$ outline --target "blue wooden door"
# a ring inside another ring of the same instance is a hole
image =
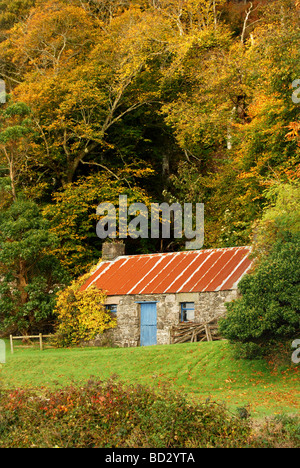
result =
[[[156,303],[141,303],[141,325],[140,346],[148,346],[157,344],[157,316]]]

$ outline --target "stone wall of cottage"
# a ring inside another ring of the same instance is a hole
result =
[[[233,300],[237,294],[236,290],[231,291],[223,291],[199,293],[185,293],[150,295],[132,295],[113,297],[109,297],[107,302],[111,304],[117,304],[117,320],[118,324],[116,328],[107,332],[103,335],[98,337],[94,344],[102,346],[104,344],[113,345],[121,347],[135,347],[140,345],[140,304],[136,301],[157,301],[157,344],[170,344],[170,331],[172,326],[177,325],[180,321],[181,307],[182,302],[195,302],[195,322],[202,323],[221,316],[227,311],[224,303]]]

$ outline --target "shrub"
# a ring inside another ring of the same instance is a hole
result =
[[[226,318],[220,320],[220,333],[232,343],[238,343],[247,344],[247,351],[251,350],[252,354],[259,351],[258,345],[262,348],[267,347],[268,343],[290,339],[297,338],[300,332],[300,307],[299,298],[300,270],[300,235],[294,235],[283,241],[276,242],[269,255],[260,261],[252,273],[247,275],[240,281],[239,288],[243,296],[227,305],[228,313]]]
[[[127,386],[114,378],[106,382],[91,380],[81,387],[73,386],[53,392],[47,391],[42,396],[27,390],[17,390],[0,393],[0,448],[29,448],[33,447],[48,448],[56,447],[87,448],[91,447],[98,448],[148,448],[221,447],[238,447],[246,444],[250,430],[248,422],[229,414],[224,407],[212,402],[201,404],[190,404],[183,395],[174,393],[166,389],[158,392],[140,385],[136,386]]]
[[[264,353],[262,347],[255,343],[251,342],[247,343],[235,343],[233,347],[233,355],[235,359],[251,359],[253,360],[262,358]]]
[[[300,420],[298,416],[280,415],[253,422],[246,408],[237,408],[237,416],[229,412],[226,407],[215,402],[195,403],[190,402],[180,393],[175,393],[166,387],[156,391],[141,385],[127,385],[115,378],[105,382],[91,379],[82,386],[71,386],[54,391],[46,390],[35,391],[26,389],[0,390],[0,448],[192,448],[276,448],[281,447],[300,448]]]
[[[300,420],[299,416],[282,414],[283,415],[278,415],[268,418],[261,422],[261,426],[256,434],[254,443],[256,447],[275,448],[300,448]]]
[[[64,289],[58,296],[55,308],[55,312],[57,316],[56,333],[53,342],[59,346],[66,346],[77,345],[84,341],[88,341],[94,339],[96,335],[103,333],[105,330],[116,327],[116,318],[106,311],[104,306],[105,296],[103,292],[92,286],[84,291],[80,290],[81,286],[90,274],[73,281],[71,285]]]

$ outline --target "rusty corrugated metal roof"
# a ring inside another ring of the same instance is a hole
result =
[[[234,289],[241,278],[249,269],[252,261],[249,259],[250,247],[233,247],[228,248],[153,254],[136,255],[119,257],[113,261],[102,262],[81,289],[85,290],[92,284],[107,292],[107,296],[155,294],[186,292],[202,292],[228,290]]]

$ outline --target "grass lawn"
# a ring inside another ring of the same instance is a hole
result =
[[[247,361],[234,359],[229,345],[225,340],[216,342],[209,342],[134,348],[94,348],[48,349],[47,350],[16,348],[12,355],[7,342],[6,364],[1,367],[0,377],[5,387],[47,387],[56,388],[71,383],[85,381],[90,377],[105,379],[116,373],[123,381],[159,386],[166,382],[175,389],[183,392],[193,399],[203,401],[209,397],[217,402],[225,402],[229,409],[235,411],[237,407],[249,406],[252,417],[258,417],[286,413],[300,414],[300,365],[292,364],[288,367],[272,368],[263,360]]]

